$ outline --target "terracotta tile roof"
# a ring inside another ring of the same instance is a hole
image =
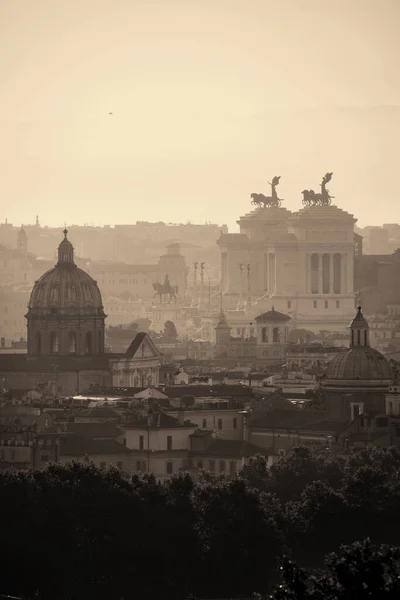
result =
[[[189,421],[185,421],[184,426],[180,424],[178,419],[167,414],[163,412],[153,414],[153,425],[149,425],[151,429],[155,429],[162,428],[160,429],[180,428],[184,427],[191,428],[197,428],[197,425]],[[149,427],[148,422],[148,418],[147,417],[136,420],[136,422],[124,425],[126,429],[146,429]]]
[[[169,386],[165,387],[164,393],[171,398],[176,398],[188,395],[196,397],[207,397],[205,396],[214,397],[234,396],[253,397],[253,391],[247,386],[239,385],[231,385],[217,384],[215,385],[189,385]]]
[[[60,451],[60,456],[84,456],[87,454],[88,456],[122,453],[126,454],[131,452],[127,447],[113,439],[96,439],[67,434],[61,438]]]
[[[112,409],[108,407],[95,407],[91,409],[81,415],[83,416],[93,418],[107,418],[119,419],[120,415],[115,411]]]
[[[255,414],[250,417],[249,422],[249,426],[253,429],[275,429],[306,430],[309,425],[315,429],[319,423],[320,424],[324,422],[324,413],[316,411],[297,409],[291,410],[275,410],[258,415]]]
[[[72,422],[74,423],[65,423],[61,425],[55,425],[47,429],[45,433],[55,433],[62,429],[67,433],[75,434],[83,437],[96,438],[108,438],[115,439],[121,432],[120,428],[118,427],[116,423],[102,423],[90,422],[78,423]]]
[[[191,455],[210,455],[218,457],[247,458],[257,454],[268,455],[271,453],[265,449],[243,440],[233,440],[217,439],[203,451],[192,451]]]

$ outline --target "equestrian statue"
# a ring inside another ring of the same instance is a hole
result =
[[[275,188],[279,185],[280,176],[275,176],[272,181],[273,182],[268,182],[271,187],[271,196],[268,197],[262,194],[258,193],[251,193],[251,203],[259,207],[263,206],[264,208],[269,207],[276,207],[276,208],[281,206],[282,199],[279,199]]]
[[[321,189],[321,193],[315,193],[314,190],[302,190],[303,197],[302,201],[303,205],[308,207],[317,206],[327,206],[331,204],[331,201],[334,197],[329,194],[329,190],[326,188],[326,184],[331,180],[333,173],[326,173],[322,180],[322,182],[320,185]]]
[[[177,295],[179,290],[178,286],[171,285],[168,274],[166,276],[164,281],[164,285],[157,282],[153,284],[153,288],[156,290],[153,299],[157,296],[161,297],[160,298],[160,303],[163,303],[163,295],[169,295],[168,303],[170,303],[173,298],[176,304],[177,299]]]

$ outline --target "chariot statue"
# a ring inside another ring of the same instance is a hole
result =
[[[317,193],[313,190],[302,190],[303,197],[302,201],[303,205],[308,207],[313,206],[327,206],[331,204],[331,200],[335,197],[331,196],[328,189],[326,188],[326,184],[331,180],[333,173],[331,172],[325,174],[320,185],[321,189],[321,193]]]
[[[275,176],[272,180],[272,182],[268,182],[271,187],[271,196],[265,196],[264,194],[256,193],[251,193],[251,203],[259,207],[263,206],[264,208],[271,207],[280,207],[283,199],[279,199],[275,188],[279,185],[280,176]]]
[[[157,296],[159,296],[161,304],[163,301],[163,296],[169,295],[168,304],[173,299],[176,304],[177,299],[177,295],[179,290],[178,286],[171,285],[168,274],[165,277],[164,284],[158,283],[159,282],[153,283],[153,287],[155,292],[153,299]]]

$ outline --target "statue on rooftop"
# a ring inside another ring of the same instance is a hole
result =
[[[279,199],[275,188],[279,185],[280,176],[275,176],[272,180],[272,182],[268,182],[271,187],[271,196],[268,197],[263,194],[258,193],[251,193],[251,203],[259,207],[263,206],[264,208],[269,207],[280,207],[283,199]]]
[[[314,190],[302,190],[303,198],[302,202],[304,206],[327,206],[331,204],[331,201],[334,197],[330,195],[329,191],[326,187],[326,184],[331,180],[333,173],[328,171],[324,176],[320,185],[321,189],[321,193],[315,193]]]

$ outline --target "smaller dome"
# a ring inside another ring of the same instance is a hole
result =
[[[256,317],[255,320],[257,323],[280,322],[286,322],[292,319],[291,317],[275,310],[273,305],[272,309]]]
[[[392,373],[391,368],[386,358],[377,350],[368,346],[356,346],[345,350],[334,357],[328,366],[326,380],[381,381],[385,380],[392,381]]]
[[[346,381],[373,381],[390,382],[392,379],[392,370],[388,361],[381,353],[369,345],[369,325],[362,313],[361,305],[359,306],[355,317],[352,321],[349,327],[351,332],[350,348],[341,352],[332,359],[328,366],[326,377],[327,380]]]

